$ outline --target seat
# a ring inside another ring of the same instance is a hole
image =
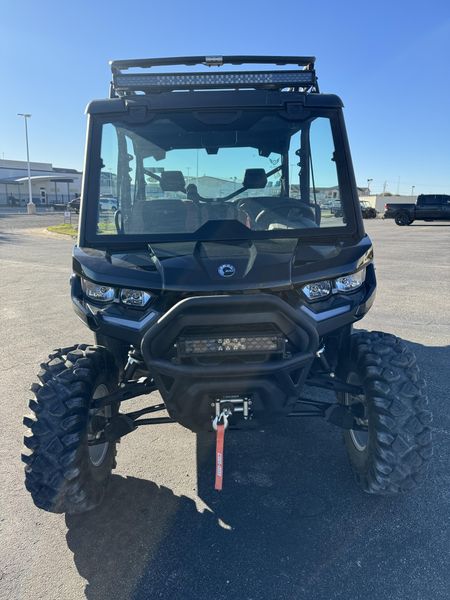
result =
[[[180,232],[181,233],[193,230],[187,228],[188,216],[188,207],[181,199],[155,199],[137,202],[133,209],[128,229],[128,233],[155,233],[159,234]]]
[[[235,205],[228,203],[218,201],[216,202],[211,202],[205,203],[201,205],[201,218],[203,224],[208,221],[221,220],[233,220],[238,219],[238,211]]]

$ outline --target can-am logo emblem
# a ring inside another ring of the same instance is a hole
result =
[[[223,264],[218,267],[218,274],[222,277],[230,277],[234,275],[236,271],[236,268],[231,264]]]

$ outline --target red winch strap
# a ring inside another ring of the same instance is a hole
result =
[[[223,461],[224,439],[225,429],[224,424],[217,424],[216,445],[216,465],[215,486],[215,490],[221,491],[223,483]]]

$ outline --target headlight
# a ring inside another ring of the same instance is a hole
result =
[[[147,292],[141,290],[131,289],[121,289],[120,296],[121,302],[127,305],[131,306],[142,307],[146,305],[150,299],[152,295]]]
[[[346,293],[351,292],[359,288],[364,283],[366,275],[366,269],[364,268],[351,274],[340,277],[334,280],[327,280],[309,283],[301,288],[306,297],[311,301],[320,299],[328,296],[333,293]]]
[[[313,300],[326,297],[331,293],[332,289],[332,285],[329,280],[322,281],[310,283],[302,287],[303,292],[309,300]]]
[[[96,283],[83,279],[82,280],[82,288],[86,296],[90,299],[101,302],[110,302],[114,300],[116,291],[115,288]]]
[[[335,289],[339,292],[350,292],[355,290],[361,286],[365,282],[366,270],[365,268],[357,272],[336,279],[334,283],[335,285]]]

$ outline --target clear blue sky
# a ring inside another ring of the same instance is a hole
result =
[[[30,151],[32,160],[52,162],[56,166],[81,168],[85,133],[84,107],[90,99],[105,97],[108,90],[109,74],[108,59],[198,54],[314,54],[317,58],[317,70],[322,91],[337,93],[344,100],[347,125],[358,184],[365,185],[368,178],[373,178],[373,191],[381,191],[385,180],[389,191],[396,193],[400,177],[400,193],[409,193],[413,184],[417,192],[450,192],[450,5],[448,1],[380,0],[374,2],[335,0],[280,0],[276,2],[245,0],[229,0],[225,2],[168,0],[162,1],[136,0],[132,2],[95,0],[70,2],[47,0],[3,0],[0,24],[1,85],[0,110],[0,158],[25,159],[23,122],[16,116],[16,112],[30,112]]]

